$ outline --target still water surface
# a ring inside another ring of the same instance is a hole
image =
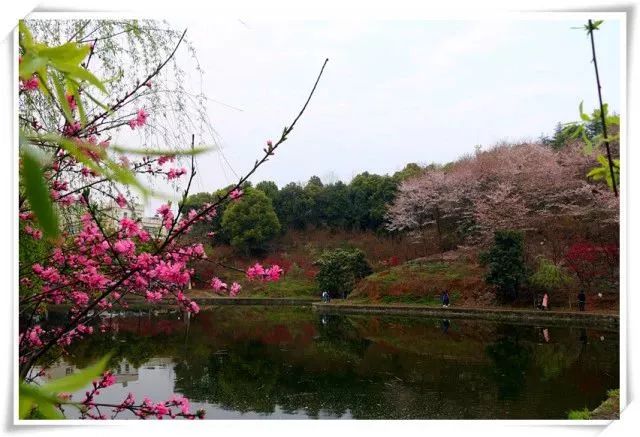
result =
[[[101,402],[120,402],[131,391],[139,401],[145,396],[157,401],[168,399],[175,392],[191,399],[193,410],[204,407],[207,419],[294,419],[298,418],[363,419],[565,419],[570,409],[594,408],[606,398],[606,390],[619,387],[619,332],[591,328],[512,325],[487,321],[370,315],[319,314],[305,307],[218,306],[188,317],[178,311],[123,313],[109,318],[114,330],[79,342],[64,361],[58,362],[51,372],[51,378],[64,376],[88,365],[110,350],[115,351],[111,365],[118,383],[100,392]],[[79,400],[85,390],[80,390],[73,398]]]

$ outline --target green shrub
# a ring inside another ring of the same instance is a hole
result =
[[[244,195],[239,199],[230,203],[225,210],[221,223],[223,231],[230,236],[230,242],[233,247],[247,253],[265,249],[265,244],[280,232],[280,223],[269,198],[261,191],[247,187],[244,191]]]
[[[589,420],[591,419],[590,415],[590,411],[586,408],[585,408],[581,410],[573,410],[569,411],[568,415],[568,419],[573,420]]]
[[[572,278],[564,268],[545,258],[540,258],[537,270],[531,275],[529,279],[532,285],[545,290],[549,289],[553,290],[557,290],[567,286],[572,282]]]
[[[339,296],[346,297],[353,289],[359,280],[372,273],[371,267],[366,260],[364,252],[358,249],[334,249],[336,250],[325,251],[316,262],[319,267],[319,271],[316,277],[320,290],[329,292],[333,296]]]
[[[496,231],[494,235],[494,242],[489,251],[482,254],[480,259],[482,263],[488,266],[488,271],[485,277],[487,283],[496,287],[501,298],[512,299],[516,298],[520,287],[525,278],[524,251],[524,238],[522,232],[511,230],[505,230],[503,231]]]

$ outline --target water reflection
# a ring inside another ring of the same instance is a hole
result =
[[[79,343],[71,350],[71,355],[52,369],[52,377],[58,377],[86,366],[106,351],[115,350],[111,365],[118,383],[102,392],[104,401],[117,401],[132,391],[138,399],[145,395],[163,399],[174,392],[182,393],[207,410],[207,418],[255,417],[260,418],[360,418],[367,419],[436,418],[527,418],[564,419],[568,410],[585,407],[594,408],[605,398],[606,390],[618,386],[618,334],[582,328],[541,328],[462,320],[451,321],[416,317],[356,316],[317,314],[306,308],[224,306],[212,309],[191,317],[178,312],[160,313],[145,312],[109,315],[111,330]],[[52,314],[49,321],[54,324],[56,317]]]
[[[442,332],[445,334],[447,334],[451,323],[449,319],[443,319],[441,323],[442,327]]]

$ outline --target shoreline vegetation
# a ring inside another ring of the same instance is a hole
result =
[[[620,420],[620,393],[619,389],[612,389],[607,392],[607,399],[602,402],[598,407],[591,411],[589,409],[585,408],[581,410],[571,410],[568,414],[568,418],[571,420]]]
[[[308,306],[314,311],[330,313],[338,312],[345,313],[357,313],[400,315],[420,315],[428,317],[442,317],[456,319],[476,319],[508,322],[513,323],[538,323],[567,325],[571,324],[589,326],[597,326],[604,329],[619,330],[619,314],[614,312],[545,311],[516,308],[494,307],[453,307],[445,308],[417,303],[411,304],[385,303],[373,304],[360,302],[344,301],[335,298],[331,303],[324,303],[313,297],[252,297],[198,296],[198,302],[203,309],[209,306],[226,305],[269,306],[293,306],[297,305]],[[172,303],[168,302],[157,304],[151,304],[141,299],[130,301],[129,309],[147,309],[175,307]],[[204,294],[197,291],[199,295]]]

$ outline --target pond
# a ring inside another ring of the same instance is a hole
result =
[[[410,316],[352,315],[320,314],[307,307],[245,306],[216,306],[189,317],[177,310],[128,312],[108,316],[113,331],[96,334],[76,344],[65,359],[56,363],[49,374],[51,378],[61,377],[89,365],[109,351],[114,352],[110,365],[116,376],[116,384],[101,391],[101,402],[120,402],[131,391],[139,401],[145,396],[158,401],[167,399],[175,392],[191,399],[193,410],[204,407],[207,419],[307,419],[566,419],[569,409],[596,408],[606,397],[606,390],[619,387],[619,334],[615,331],[582,327],[519,325],[475,320],[445,319]],[[56,314],[50,314],[48,323],[56,323]],[[73,395],[79,401],[84,389]]]

